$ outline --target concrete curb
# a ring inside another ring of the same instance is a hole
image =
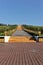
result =
[[[2,42],[9,42],[9,38],[12,36],[0,36],[0,39],[1,37],[4,41]]]
[[[8,42],[10,38],[10,36],[4,36],[4,42]]]

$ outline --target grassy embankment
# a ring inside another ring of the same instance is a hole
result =
[[[36,35],[40,36],[43,35],[43,26],[38,26],[26,25],[22,25],[23,29],[24,30],[28,32],[33,35],[34,35],[38,36]]]
[[[1,25],[0,28],[0,36],[5,36],[6,33],[7,36],[12,35],[12,34],[16,29],[17,25]]]

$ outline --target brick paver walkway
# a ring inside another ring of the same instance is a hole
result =
[[[11,43],[13,44],[5,43],[7,44],[0,44],[0,65],[43,65],[43,43],[13,43],[15,44]]]

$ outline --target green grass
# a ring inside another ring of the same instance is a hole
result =
[[[5,31],[6,31],[10,34],[7,35],[11,35],[12,33],[8,31],[12,30],[11,31],[17,27],[17,25],[7,25],[9,26],[5,25],[1,25],[0,28],[0,36],[4,36],[5,35]]]
[[[41,36],[39,35],[43,35],[43,26],[38,26],[26,25],[22,25],[24,28],[29,30],[32,31],[31,33]],[[40,32],[40,33],[39,34],[39,32]]]

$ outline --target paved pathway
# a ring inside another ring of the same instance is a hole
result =
[[[7,43],[9,44],[5,43],[7,44],[0,44],[0,65],[43,65],[43,43],[36,43],[38,44],[30,43],[16,43],[12,44],[14,43],[11,44]]]
[[[26,32],[22,30],[22,26],[18,26],[16,32],[13,33],[9,40],[9,42],[36,42],[34,40],[30,40],[32,36]]]
[[[13,33],[12,36],[32,36],[26,32],[22,30],[22,26],[19,25],[17,28],[16,32]]]
[[[22,30],[18,30],[14,33],[13,34],[12,36],[32,36],[26,32]]]

